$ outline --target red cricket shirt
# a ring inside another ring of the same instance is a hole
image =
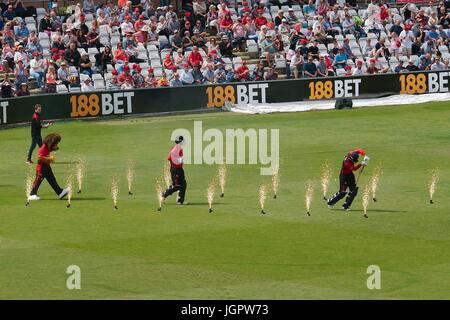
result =
[[[40,173],[42,169],[42,166],[49,166],[49,164],[43,163],[39,158],[44,157],[46,157],[50,155],[50,153],[46,144],[43,144],[40,148],[38,152],[38,161],[36,168],[37,173]]]

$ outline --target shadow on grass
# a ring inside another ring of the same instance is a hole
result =
[[[105,200],[108,198],[102,197],[95,197],[77,198],[73,198],[72,196],[71,201],[89,201],[87,200],[94,201],[100,201]],[[51,199],[42,199],[44,200],[48,200],[67,201],[67,198],[61,199],[53,198]]]
[[[393,210],[375,209],[368,209],[367,211],[368,213],[372,212],[389,213],[405,213],[409,211],[399,210]],[[347,213],[356,212],[364,212],[364,210],[358,209],[352,209],[349,211],[345,211],[341,209],[330,209],[333,211],[339,211]]]

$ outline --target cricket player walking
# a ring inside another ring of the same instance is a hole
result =
[[[52,170],[50,164],[55,161],[55,157],[50,153],[59,149],[58,145],[61,140],[61,135],[53,133],[48,135],[44,138],[42,146],[39,150],[38,155],[38,162],[36,166],[36,177],[33,186],[32,190],[28,198],[28,201],[40,200],[40,197],[36,194],[39,188],[44,179],[47,179],[48,182],[60,199],[62,199],[66,196],[69,191],[69,188],[62,189],[58,184]]]
[[[47,128],[53,124],[51,122],[42,124],[41,119],[41,114],[42,108],[40,104],[36,104],[34,108],[34,113],[32,117],[31,128],[31,133],[32,141],[28,154],[26,163],[30,165],[33,164],[32,158],[32,154],[37,145],[39,148],[42,146],[42,142],[41,129],[43,128]]]
[[[353,172],[358,170],[367,166],[370,159],[362,149],[357,149],[349,152],[345,157],[343,161],[342,166],[339,177],[340,183],[340,187],[339,191],[335,193],[332,197],[327,203],[330,208],[347,195],[347,189],[349,189],[348,195],[342,207],[346,211],[350,210],[351,205],[358,192],[358,188],[354,173]],[[357,164],[359,160],[360,155],[365,157],[361,163]]]
[[[182,148],[184,139],[183,136],[177,136],[175,140],[175,145],[170,151],[167,159],[170,161],[170,169],[172,184],[162,195],[164,200],[178,190],[177,204],[182,205],[186,205],[189,203],[185,201],[185,196],[187,185],[183,168],[183,150]]]

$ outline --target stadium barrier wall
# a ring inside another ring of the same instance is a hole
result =
[[[400,94],[421,94],[428,93],[449,92],[450,71],[439,72],[420,72],[397,74],[379,74],[375,75],[267,81],[261,82],[245,82],[217,85],[206,85],[129,90],[125,91],[100,91],[94,92],[39,95],[9,99],[0,101],[0,127],[29,122],[34,109],[34,104],[40,103],[43,107],[42,118],[47,120],[99,118],[103,117],[203,110],[223,107],[226,101],[240,105],[264,103],[278,103],[311,100],[327,100],[341,98],[375,98]]]

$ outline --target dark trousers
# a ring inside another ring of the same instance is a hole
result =
[[[33,187],[31,192],[30,195],[36,195],[39,188],[45,178],[58,196],[63,190],[58,184],[50,166],[48,165],[43,165],[40,172],[37,172],[35,180],[33,184]]]
[[[42,137],[40,136],[33,136],[31,145],[29,149],[27,160],[30,161],[31,161],[32,155],[33,152],[36,147],[37,146],[41,147],[42,145]]]
[[[171,195],[175,192],[178,191],[178,197],[177,202],[179,203],[183,203],[185,199],[185,194],[187,186],[187,183],[185,177],[183,168],[171,168],[170,171],[171,172],[172,184],[164,193],[164,198],[165,198]]]
[[[347,194],[346,190],[348,188],[350,192],[349,192],[347,197],[343,206],[346,208],[349,208],[357,194],[358,190],[356,183],[355,177],[353,173],[348,174],[341,174],[339,178],[340,182],[340,187],[339,191],[334,194],[332,198],[328,201],[328,205],[333,205],[346,196]]]

